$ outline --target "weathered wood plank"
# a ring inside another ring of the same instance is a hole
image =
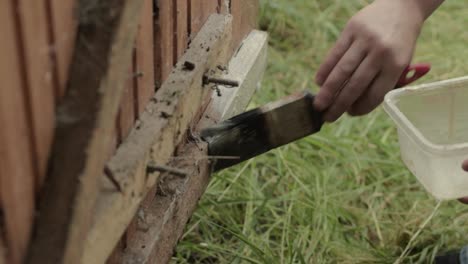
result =
[[[0,122],[3,126],[0,130],[0,188],[6,240],[8,263],[16,264],[21,263],[26,251],[31,232],[34,209],[34,172],[32,159],[33,149],[32,142],[28,140],[32,137],[27,107],[27,99],[26,74],[23,63],[19,40],[20,38],[17,20],[14,15],[16,11],[12,1],[0,1],[0,27],[2,34],[2,47],[0,53]]]
[[[257,27],[257,21],[259,9],[259,0],[251,0],[247,1],[239,0],[230,0],[231,11],[230,11],[233,17],[233,38],[232,47],[234,50],[238,48],[239,44],[249,33],[253,29]]]
[[[153,0],[145,0],[138,33],[136,44],[136,72],[135,72],[137,79],[137,91],[136,89],[138,104],[138,115],[142,113],[150,99],[154,94],[155,90],[154,67],[154,46],[153,39],[154,41],[153,30]]]
[[[86,245],[82,263],[102,263],[110,254],[135,214],[140,203],[148,192],[155,184],[158,177],[157,173],[146,173],[147,164],[151,161],[160,164],[166,164],[172,156],[177,145],[183,140],[184,136],[200,106],[204,104],[211,89],[202,86],[203,76],[210,66],[226,63],[229,49],[224,43],[229,43],[231,34],[231,22],[230,17],[214,14],[192,42],[191,46],[181,59],[174,71],[147,106],[146,110],[141,116],[138,123],[129,136],[118,149],[115,156],[108,162],[108,167],[122,188],[122,192],[117,192],[109,182],[105,181],[100,194],[93,224],[86,240]],[[196,67],[190,70],[183,66],[186,61],[193,63]]]
[[[186,0],[176,0],[176,15],[175,19],[176,27],[176,31],[175,38],[176,36],[177,53],[175,57],[176,61],[181,57],[187,47],[188,41],[188,9],[187,5],[188,1]]]
[[[221,14],[230,14],[229,5],[230,7],[230,1],[232,0],[218,0],[218,12]]]
[[[196,35],[203,25],[203,5],[202,1],[198,0],[189,0],[189,9],[190,29],[189,27],[190,38],[193,39]]]
[[[66,83],[68,79],[69,71],[75,43],[76,32],[78,23],[77,18],[76,5],[79,0],[46,0],[49,6],[50,18],[52,28],[51,33],[52,34],[51,38],[53,42],[52,50],[54,53],[55,66],[58,77],[58,86],[56,89],[56,95],[57,99],[61,98],[65,93]]]
[[[155,1],[156,5],[156,8],[154,12],[155,16],[155,64],[155,75],[157,80],[162,83],[166,80],[172,70],[174,62],[174,21],[173,17],[174,13],[174,2],[170,0],[164,1]]]
[[[218,0],[202,0],[204,1],[199,1],[202,3],[203,7],[202,23],[204,23],[211,14],[218,13]]]
[[[156,196],[151,196],[152,200],[149,207],[139,209],[144,217],[144,226],[148,228],[137,229],[137,233],[133,234],[134,238],[127,242],[122,262],[138,259],[141,263],[168,263],[178,240],[182,234],[186,224],[196,207],[197,203],[207,186],[210,178],[211,168],[205,143],[190,142],[178,148],[177,156],[181,159],[174,159],[168,166],[190,173],[184,177],[176,176],[165,173],[161,175]],[[231,60],[225,77],[239,81],[239,87],[235,88],[221,87],[221,96],[216,92],[212,93],[211,102],[197,128],[203,128],[211,125],[220,120],[228,118],[241,112],[245,109],[261,80],[266,67],[267,51],[267,34],[259,31],[253,31],[244,42],[240,50]]]
[[[79,5],[81,12],[79,31],[71,69],[70,80],[67,92],[58,110],[56,128],[56,133],[51,164],[51,172],[45,186],[40,206],[40,213],[37,220],[37,231],[33,239],[29,256],[28,263],[80,263],[84,243],[99,189],[99,182],[104,166],[112,132],[128,68],[126,64],[131,58],[136,35],[138,20],[134,20],[141,12],[143,0],[121,1],[102,1],[99,6],[92,2],[82,0]]]
[[[132,58],[125,64],[128,65],[128,70],[125,76],[125,88],[124,88],[121,100],[118,118],[119,126],[118,139],[118,143],[122,142],[128,135],[135,122],[137,104],[136,95],[136,80],[135,71],[136,67],[134,62],[136,54],[134,48]]]
[[[212,101],[213,108],[218,109],[223,109],[222,118],[227,119],[243,111],[256,89],[260,87],[259,81],[262,81],[264,72],[267,61],[267,40],[268,36],[264,31],[253,30],[245,39],[241,47],[230,62],[228,70],[221,78],[239,81],[239,87],[234,89],[233,88],[220,85],[218,86],[221,96],[215,95]]]

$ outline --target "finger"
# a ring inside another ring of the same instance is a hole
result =
[[[343,86],[345,82],[349,79],[363,60],[366,54],[365,46],[355,42],[351,46],[348,50],[343,56],[338,63],[333,69],[320,89],[314,101],[314,105],[318,111],[322,111],[329,107],[337,94]]]
[[[343,32],[332,49],[328,53],[324,62],[320,65],[315,77],[317,85],[322,86],[325,81],[330,73],[339,61],[349,48],[351,45],[352,41],[350,36],[347,32]]]
[[[324,116],[324,120],[328,122],[332,122],[336,121],[339,117],[351,107],[354,103],[365,91],[370,85],[373,79],[375,78],[379,71],[379,67],[378,62],[373,57],[367,56],[359,66],[344,87],[339,93],[331,106],[329,107]]]
[[[467,171],[468,173],[468,160],[465,160],[462,165],[463,170]]]
[[[362,95],[351,107],[348,111],[349,115],[356,116],[364,115],[369,113],[379,105],[383,100],[386,93],[394,88],[399,78],[399,71],[385,70],[380,72],[372,83],[369,89],[365,91]]]

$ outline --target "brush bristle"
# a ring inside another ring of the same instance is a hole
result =
[[[313,105],[313,100],[314,96],[308,92],[302,92],[283,99],[249,111],[234,117],[208,129],[203,130],[201,134],[202,138],[209,143],[209,156],[219,156],[232,157],[229,159],[218,159],[215,166],[215,170],[219,170],[224,168],[229,167],[278,147],[289,143],[319,131],[323,123],[321,114],[314,110]]]

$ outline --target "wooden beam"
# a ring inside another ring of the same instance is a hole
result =
[[[32,241],[28,261],[30,263],[76,263],[80,262],[85,239],[90,224],[95,203],[99,189],[99,179],[102,174],[113,130],[128,67],[137,30],[138,17],[141,12],[142,0],[109,0],[93,1],[81,0],[79,4],[80,12],[80,21],[75,52],[72,63],[69,86],[57,113],[56,130],[49,175],[44,187],[40,205],[40,212],[36,223],[37,229]]]
[[[131,263],[125,261],[137,260],[141,263],[168,263],[172,255],[174,247],[181,236],[185,226],[196,207],[198,201],[204,192],[209,182],[211,171],[210,161],[208,157],[206,144],[202,142],[192,141],[183,143],[178,149],[177,158],[169,162],[169,167],[175,168],[181,171],[189,172],[186,176],[169,173],[164,173],[160,177],[157,193],[149,207],[141,207],[137,213],[142,217],[138,220],[142,227],[136,231],[132,240],[127,242],[126,248],[123,254],[122,263]],[[224,77],[231,78],[239,81],[240,86],[236,88],[229,88],[221,87],[221,96],[216,92],[212,93],[210,104],[204,113],[203,117],[197,126],[199,129],[212,125],[218,121],[225,119],[244,111],[254,92],[258,88],[266,66],[267,50],[267,34],[259,31],[253,31],[243,43],[237,55],[232,58],[229,64],[228,73]]]
[[[162,165],[166,164],[172,157],[176,147],[182,141],[194,118],[202,105],[206,104],[211,89],[202,84],[204,74],[216,65],[225,65],[228,59],[229,46],[224,43],[229,43],[231,35],[231,16],[219,15],[212,15],[201,30],[166,81],[149,103],[129,136],[118,149],[115,156],[107,164],[108,171],[121,187],[121,192],[117,191],[114,185],[108,181],[104,181],[90,231],[86,239],[86,244],[84,253],[81,263],[103,263],[108,257],[117,243],[135,214],[140,203],[148,191],[156,184],[159,173],[147,173],[147,164],[151,162]],[[187,67],[188,63],[194,67]]]

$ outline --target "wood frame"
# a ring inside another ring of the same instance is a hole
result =
[[[137,214],[139,227],[131,240],[127,242],[126,249],[121,259],[121,263],[129,263],[136,260],[140,263],[168,263],[172,255],[173,250],[183,233],[185,226],[195,209],[209,182],[211,173],[211,163],[208,157],[206,144],[200,141],[188,141],[179,146],[175,158],[170,162],[169,166],[189,173],[183,176],[165,173],[160,176],[158,189],[148,206],[140,208]],[[219,86],[221,97],[218,92],[212,92],[210,103],[202,115],[202,119],[196,126],[196,131],[214,124],[221,120],[229,118],[244,111],[255,91],[260,85],[267,64],[267,33],[253,30],[243,42],[240,48],[230,61],[226,72],[222,77],[228,79],[239,81],[239,88]]]
[[[81,263],[103,263],[108,257],[137,211],[139,205],[149,190],[157,183],[158,173],[147,173],[146,169],[149,162],[164,165],[171,159],[178,144],[186,140],[186,131],[190,129],[199,114],[200,106],[207,105],[211,89],[203,84],[203,76],[217,65],[225,65],[228,59],[229,47],[231,36],[231,16],[213,14],[193,40],[187,52],[183,55],[171,74],[147,106],[134,129],[118,149],[107,165],[107,172],[114,179],[114,183],[103,179],[102,188],[99,196],[94,220],[87,238],[84,253],[81,259]],[[194,68],[187,67],[187,62],[193,64]],[[116,191],[116,182],[119,187],[120,191]]]
[[[3,132],[1,153],[6,147],[8,158],[0,163],[3,174],[0,178],[0,201],[4,210],[6,250],[2,251],[11,263],[22,263],[27,253],[29,262],[76,263],[76,256],[80,256],[97,195],[98,183],[101,179],[108,188],[109,179],[114,179],[112,187],[121,190],[119,181],[112,176],[116,173],[110,165],[105,171],[106,177],[100,178],[104,164],[115,149],[116,142],[124,139],[127,132],[135,124],[135,129],[141,128],[140,112],[152,94],[160,85],[155,86],[149,75],[145,74],[151,67],[140,70],[143,65],[158,65],[144,50],[153,48],[156,53],[164,49],[153,41],[153,34],[143,34],[144,40],[138,38],[135,45],[135,22],[145,21],[139,32],[153,31],[154,12],[147,7],[154,3],[168,3],[169,15],[185,17],[182,13],[188,14],[185,22],[180,23],[171,17],[158,30],[167,29],[159,35],[173,41],[171,56],[173,63],[181,56],[188,42],[193,42],[194,38],[211,13],[233,14],[232,21],[242,22],[245,12],[231,12],[231,0],[209,0],[205,3],[198,0],[145,1],[145,12],[136,11],[144,0],[97,0],[40,0],[32,6],[25,5],[26,0],[5,2],[6,20],[5,27],[9,37],[5,47],[16,46],[6,50],[9,59],[3,66],[13,63],[14,67],[1,73],[8,73],[7,84],[18,77],[14,91],[6,91],[0,120],[11,121],[13,116],[20,121]],[[194,136],[185,127],[187,122],[191,132],[210,99],[206,97],[212,90],[212,85],[205,85],[197,102],[190,101],[191,95],[180,96],[187,102],[175,111],[188,115],[175,116],[163,110],[160,117],[170,121],[162,141],[174,136],[173,149],[182,148],[182,144]],[[223,46],[237,47],[243,35],[232,32],[221,44],[223,53],[213,56],[224,63],[233,51]],[[135,214],[122,241],[132,241],[140,216]],[[138,206],[145,209],[156,191],[153,183],[149,193]],[[210,66],[203,65],[208,74],[218,75],[217,68],[223,64],[214,61]],[[44,85],[49,88],[38,96],[35,85]],[[39,214],[37,211],[34,191],[41,192],[38,200]],[[119,104],[124,113],[116,116],[115,104]],[[205,49],[204,53],[211,53],[212,47],[201,45],[200,49]],[[173,64],[169,63],[165,69],[167,75],[171,74]],[[119,100],[124,89],[130,96],[124,100]],[[46,102],[43,112],[36,100]],[[190,16],[199,18],[196,23],[188,22]],[[139,98],[149,93],[141,105]],[[186,66],[183,71],[197,71]],[[116,126],[115,119],[120,121],[120,130]],[[47,156],[50,152],[52,159],[49,164]],[[149,88],[140,94],[142,86]],[[38,11],[36,15],[32,14],[35,6]],[[229,29],[238,33],[239,25],[234,29]],[[197,78],[195,87],[203,78]],[[19,177],[3,177],[14,174]],[[48,122],[38,122],[42,118]],[[50,149],[52,138],[54,146]],[[54,102],[60,102],[57,108]],[[47,180],[42,188],[47,173]],[[141,20],[133,19],[140,16]]]
[[[51,171],[44,187],[44,196],[41,200],[39,216],[36,223],[36,233],[32,240],[28,259],[28,263],[79,263],[84,245],[84,241],[92,218],[92,214],[99,189],[99,176],[105,164],[111,142],[109,135],[113,132],[115,119],[120,101],[125,79],[135,40],[138,20],[133,19],[141,14],[142,0],[114,0],[94,5],[94,2],[80,1],[80,22],[75,51],[72,62],[69,85],[64,98],[58,109],[54,145],[52,150]]]

